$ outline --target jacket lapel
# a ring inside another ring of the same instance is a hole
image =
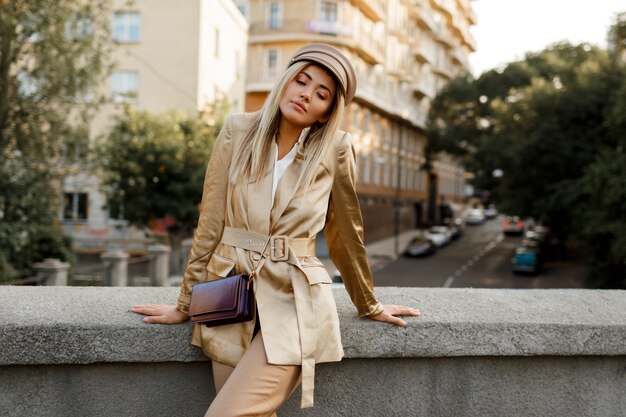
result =
[[[296,190],[296,185],[301,173],[302,164],[304,157],[302,150],[303,146],[299,146],[296,156],[279,181],[277,187],[273,206],[271,210],[270,223],[270,227],[273,227],[285,210],[288,204],[291,200]],[[271,181],[270,183],[270,191],[271,189]]]
[[[275,146],[272,146],[268,158],[268,165],[269,169],[266,172],[264,177],[258,182],[249,183],[247,187],[247,211],[250,230],[265,234],[269,234],[270,228],[270,213],[272,209],[272,197],[271,195],[274,167],[276,156],[276,151]]]

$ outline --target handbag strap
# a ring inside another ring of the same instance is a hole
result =
[[[265,254],[270,242],[272,236],[270,234],[264,246],[264,248],[260,255],[259,259],[256,262],[251,273],[249,274],[247,283],[246,285],[248,289],[251,283],[254,278],[258,273],[262,267],[265,261]]]

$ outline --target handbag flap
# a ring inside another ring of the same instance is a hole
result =
[[[201,315],[213,312],[228,311],[235,309],[238,303],[240,286],[243,285],[244,279],[241,274],[212,281],[200,283],[193,286],[190,302],[189,311],[189,316]]]

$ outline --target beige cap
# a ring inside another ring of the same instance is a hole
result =
[[[296,51],[289,62],[288,67],[294,63],[300,61],[310,61],[321,65],[328,69],[337,79],[344,93],[346,105],[353,99],[356,91],[356,74],[348,58],[337,49],[331,45],[320,43],[312,43],[303,47]]]

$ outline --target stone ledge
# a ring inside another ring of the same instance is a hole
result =
[[[342,337],[347,358],[399,358],[481,356],[613,356],[626,355],[626,291],[590,290],[509,290],[487,289],[389,288],[377,288],[377,294],[383,302],[416,306],[423,312],[422,318],[409,318],[407,328],[400,328],[359,318],[344,289],[334,289],[341,322]],[[189,344],[191,325],[148,325],[143,323],[140,316],[130,312],[130,306],[140,303],[174,303],[178,292],[177,288],[41,287],[10,287],[0,287],[0,365],[84,364],[102,362],[189,362],[206,360],[199,350]]]

